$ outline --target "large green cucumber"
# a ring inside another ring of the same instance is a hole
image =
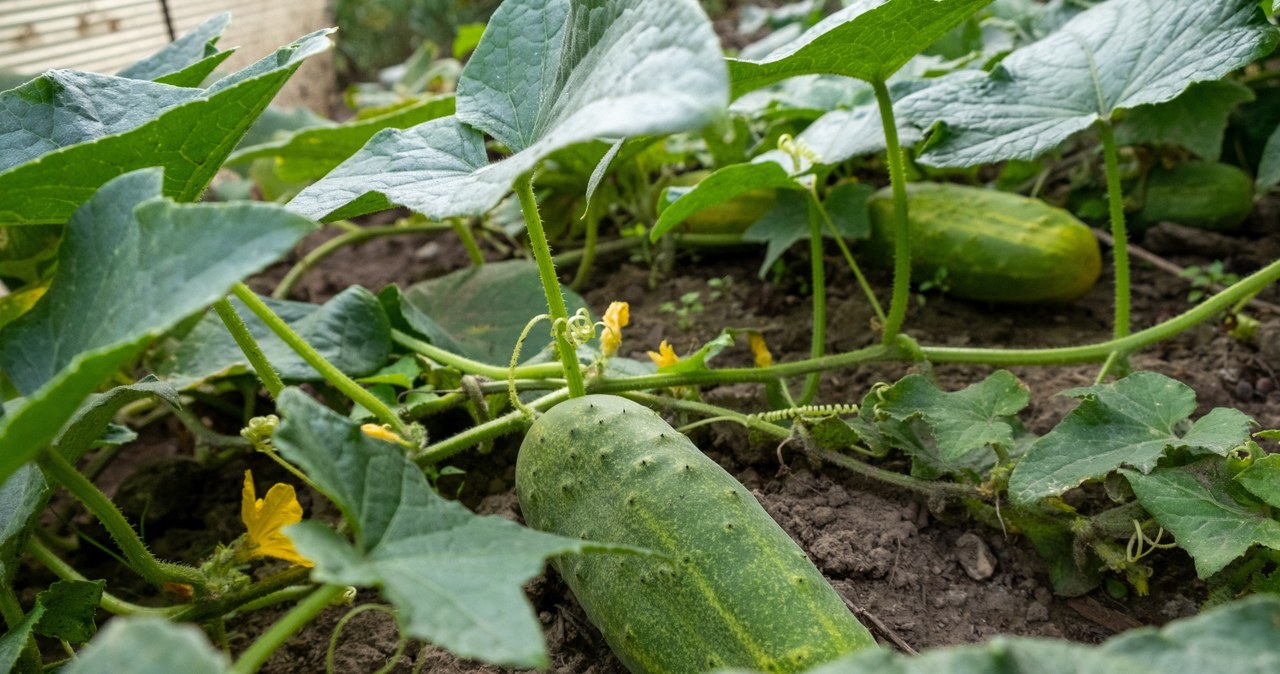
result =
[[[994,190],[939,183],[914,183],[907,185],[913,276],[917,281],[930,280],[944,267],[950,294],[967,299],[996,302],[1021,303],[1074,300],[1093,287],[1101,272],[1101,249],[1089,228],[1069,213],[1038,200]],[[872,195],[868,202],[873,228],[868,246],[877,263],[892,266],[894,233],[892,196],[888,187]]]
[[[694,674],[724,667],[749,668],[772,673],[797,672],[876,643],[813,564],[744,487],[651,410],[621,397],[593,395],[562,402],[535,422],[523,442],[517,464],[516,483],[524,518],[535,529],[592,540],[629,544],[654,550],[664,557],[617,555],[566,556],[552,560],[593,623],[601,630],[617,657],[635,674]]]
[[[1150,224],[1166,221],[1214,231],[1236,231],[1254,209],[1253,178],[1237,167],[1214,162],[1191,162],[1178,165],[1171,169],[1156,168],[1149,173],[1145,186],[1145,197],[1138,218],[1141,223]]]

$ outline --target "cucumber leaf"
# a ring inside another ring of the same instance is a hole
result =
[[[358,286],[351,286],[322,305],[261,298],[293,329],[339,370],[355,378],[371,374],[385,363],[391,352],[390,324],[377,298],[367,290]],[[253,373],[244,355],[216,313],[210,311],[189,332],[176,342],[163,345],[148,361],[148,366],[178,389],[188,389],[214,378]],[[281,378],[287,381],[319,381],[321,376],[240,302],[233,298],[231,302]]]
[[[1160,672],[1199,672],[1222,671],[1237,674],[1269,674],[1280,660],[1280,599],[1272,595],[1257,595],[1161,626],[1141,628],[1113,637],[1099,646],[1038,638],[1016,638],[998,637],[983,645],[936,648],[917,655],[906,655],[885,649],[867,649],[809,670],[805,674],[1027,674],[1150,674]],[[741,670],[721,670],[720,674],[747,674]]]
[[[316,225],[273,205],[248,203],[179,205],[160,196],[164,177],[160,169],[143,169],[110,181],[72,216],[58,259],[58,272],[50,288],[32,310],[0,330],[0,368],[27,399],[23,405],[0,420],[0,480],[5,478],[52,440],[89,394],[148,341],[222,296],[231,285],[281,256]]]
[[[1188,447],[1194,452],[1224,455],[1247,439],[1252,420],[1236,409],[1217,408],[1196,421],[1182,436],[1179,432],[1195,409],[1195,393],[1191,388],[1173,379],[1151,372],[1137,372],[1110,384],[1074,389],[1061,393],[1081,399],[1081,403],[1051,431],[1032,444],[1011,475],[1008,492],[1015,503],[1028,504],[1040,498],[1061,494],[1089,479],[1099,478],[1125,465],[1149,473],[1168,448]]]
[[[942,78],[934,85],[899,101],[897,110],[923,129],[939,124],[919,160],[931,166],[956,167],[1014,159],[1033,159],[1051,150],[1071,136],[1101,120],[1109,120],[1116,111],[1173,100],[1193,83],[1217,79],[1273,50],[1279,37],[1253,0],[1111,0],[1090,8],[1044,39],[1012,52],[989,73],[966,71]]]
[[[1146,475],[1134,470],[1122,471],[1131,486],[1138,501],[1195,561],[1197,573],[1201,578],[1206,578],[1221,570],[1257,543],[1273,549],[1280,549],[1280,523],[1268,516],[1264,509],[1245,507],[1229,493],[1233,485],[1222,462],[1210,459],[1186,466],[1173,468],[1159,468]]]
[[[8,631],[0,637],[0,670],[11,672],[16,671],[16,666],[36,624],[43,612],[43,607],[37,603],[17,625],[9,625]]]
[[[6,196],[0,207],[0,225],[61,224],[106,181],[138,168],[164,165],[164,194],[180,201],[193,201],[201,195],[224,160],[263,109],[305,58],[329,48],[328,31],[317,31],[205,89],[182,88],[140,80],[56,69],[18,88],[0,94],[0,192]]]
[[[547,667],[550,663],[537,619],[522,592],[522,585],[539,572],[548,556],[589,552],[625,552],[632,548],[596,544],[533,531],[501,517],[481,517],[433,492],[422,472],[397,445],[368,437],[357,424],[317,403],[297,389],[285,389],[278,401],[283,420],[273,439],[283,457],[304,469],[319,489],[337,505],[354,534],[354,545],[320,522],[303,522],[285,530],[301,554],[316,563],[312,576],[322,582],[377,587],[397,608],[397,618],[406,636],[427,640],[464,657],[515,667]]]
[[[547,307],[536,265],[530,260],[512,260],[459,270],[441,277],[420,282],[405,289],[401,296],[401,314],[414,330],[423,334],[434,344],[469,358],[493,365],[508,366],[517,341],[526,324],[537,315],[546,313]],[[550,329],[531,329],[522,347],[522,363],[551,344]],[[570,315],[587,306],[581,296],[570,290],[561,288]]]
[[[878,393],[875,413],[877,418],[888,418],[902,423],[919,419],[929,428],[936,451],[930,456],[915,456],[916,460],[924,460],[933,470],[953,473],[992,465],[994,456],[990,446],[999,446],[1007,452],[1014,448],[1015,430],[1022,428],[1015,415],[1029,404],[1028,388],[1008,371],[999,370],[982,381],[955,392],[945,392],[923,375],[911,375]]]
[[[200,629],[194,625],[174,623],[160,618],[148,617],[121,617],[111,620],[97,636],[62,670],[63,674],[116,674],[120,672],[135,674],[170,674],[177,671],[186,674],[229,674],[232,669],[226,655],[214,649]]]
[[[1119,145],[1149,144],[1180,145],[1206,160],[1216,161],[1220,155],[1229,116],[1238,105],[1255,99],[1252,89],[1228,79],[1195,83],[1175,99],[1163,103],[1144,105],[1129,110],[1116,127],[1115,136]]]
[[[1280,184],[1280,127],[1279,125],[1266,142],[1256,176],[1256,186],[1259,193],[1264,192]]]
[[[798,242],[809,239],[810,235],[809,223],[811,212],[810,199],[803,193],[792,190],[778,193],[774,206],[742,233],[743,241],[762,242],[767,244],[764,258],[758,271],[758,276],[764,279],[777,259]]]
[[[208,19],[186,34],[155,53],[125,68],[118,73],[119,77],[143,80],[151,80],[175,86],[188,87],[198,87],[216,67],[232,54],[234,50],[218,51],[216,44],[230,22],[231,13],[223,12]]]
[[[1274,508],[1280,508],[1280,455],[1272,454],[1257,459],[1233,478],[1246,488],[1251,494]]]
[[[727,77],[717,38],[703,12],[693,0],[508,0],[497,10],[458,82],[457,116],[402,130],[386,130],[375,135],[365,147],[323,179],[297,195],[290,208],[324,221],[356,216],[398,204],[434,219],[479,215],[496,205],[515,181],[556,150],[589,140],[665,134],[702,127],[723,115],[728,97]],[[490,134],[514,154],[490,166],[481,132]]]
[[[39,593],[36,601],[45,608],[34,628],[35,634],[63,640],[75,644],[85,643],[91,639],[96,631],[95,612],[100,602],[106,581],[76,581],[63,580],[52,583],[49,588]]]
[[[728,59],[733,97],[794,76],[816,74],[842,75],[870,82],[884,82],[909,60],[990,2],[990,0],[857,0],[821,21],[795,39],[757,60]]]
[[[666,202],[675,195],[679,195],[664,207],[650,232],[650,239],[655,242],[664,234],[697,212],[754,190],[773,188],[777,189],[802,190],[807,189],[795,180],[781,164],[773,162],[734,164],[718,169],[691,188],[683,191],[668,187],[661,201]]]
[[[291,182],[306,182],[321,178],[359,150],[376,132],[388,128],[404,128],[453,114],[455,104],[452,96],[435,96],[417,100],[383,114],[338,125],[307,128],[265,143],[239,149],[227,158],[227,164],[243,163],[262,158],[276,158],[275,171],[281,179]]]

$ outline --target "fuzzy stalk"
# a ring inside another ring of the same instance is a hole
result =
[[[1114,272],[1114,337],[1122,338],[1130,334],[1131,327],[1130,316],[1130,269],[1122,187],[1121,189],[1118,149],[1111,123],[1107,120],[1102,120],[1099,124],[1099,134],[1104,153],[1105,171],[1113,245],[1112,249]]]
[[[889,168],[894,210],[894,266],[892,295],[889,313],[884,328],[882,344],[888,345],[894,342],[904,323],[910,298],[911,266],[911,252],[906,185],[905,159],[900,145],[892,103],[886,83],[882,79],[872,82],[878,105],[885,137],[887,161]]]
[[[231,303],[225,297],[213,303],[213,308],[253,368],[272,399],[277,399],[284,386],[282,379],[268,360],[257,342]]]

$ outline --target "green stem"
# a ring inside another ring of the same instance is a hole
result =
[[[228,330],[237,344],[252,366],[272,399],[276,399],[284,387],[283,381],[265,356],[256,340],[252,335],[230,301],[225,297],[213,303],[213,308]]]
[[[455,368],[464,373],[505,381],[510,373],[510,369],[490,365],[464,357],[417,339],[398,330],[393,329],[391,335],[394,342],[412,351],[443,365]],[[563,375],[563,367],[556,363],[542,363],[522,366],[515,368],[515,377],[523,379],[550,378]]]
[[[239,590],[227,594],[213,601],[199,602],[182,608],[173,618],[175,622],[203,622],[220,616],[224,616],[234,611],[244,610],[259,600],[306,581],[311,569],[295,565],[265,578]]]
[[[1099,124],[1099,134],[1104,153],[1106,178],[1113,244],[1114,284],[1115,299],[1114,320],[1114,337],[1119,338],[1127,336],[1131,331],[1130,314],[1130,270],[1122,188],[1121,188],[1118,150],[1111,124],[1108,120],[1101,120]]]
[[[903,325],[910,298],[911,252],[906,185],[905,159],[899,141],[891,98],[886,84],[882,79],[872,82],[879,108],[885,138],[887,162],[889,167],[894,209],[894,270],[892,295],[888,317],[884,325],[883,344],[889,345],[895,340]]]
[[[812,305],[811,358],[821,358],[825,353],[825,339],[826,305],[824,252],[821,220],[817,212],[821,208],[815,197],[810,193],[808,212],[812,286]],[[820,384],[821,372],[815,371],[806,376],[800,399],[800,405],[807,405],[815,398]]]
[[[862,290],[881,325],[887,324],[886,316],[879,301],[844,240],[843,236],[831,219],[825,207],[817,199],[816,195],[811,194],[811,198],[817,203],[818,209],[824,220],[844,258]]]
[[[454,218],[451,222],[452,227],[462,243],[467,252],[472,265],[476,267],[480,267],[484,265],[485,261],[483,253],[480,249],[472,232],[468,222],[460,218]]]
[[[487,422],[475,426],[426,447],[415,459],[418,465],[423,466],[434,464],[449,458],[471,447],[516,431],[528,424],[529,418],[524,412],[517,410]],[[544,409],[571,397],[566,388],[562,388],[536,399],[526,406],[535,410]]]
[[[548,243],[544,231],[532,185],[532,174],[527,174],[516,181],[515,190],[520,202],[535,259],[553,323],[557,349],[571,397],[579,397],[585,394],[583,379],[577,359],[576,350],[567,337],[567,325],[568,315]]]
[[[339,585],[326,585],[317,589],[274,624],[245,650],[235,662],[230,671],[234,674],[252,674],[260,669],[275,651],[313,620],[337,598],[346,588]]]
[[[48,570],[62,580],[83,581],[88,580],[36,538],[31,538],[27,544],[27,551]],[[142,606],[120,599],[109,593],[103,592],[100,604],[102,609],[115,615],[139,615],[163,617],[169,617],[177,612],[177,608],[162,608]]]
[[[202,591],[208,581],[199,570],[189,566],[164,562],[155,558],[140,539],[132,526],[109,498],[81,474],[57,451],[50,449],[40,455],[36,460],[47,476],[64,487],[97,518],[115,541],[134,570],[152,585],[159,586],[166,582],[188,584]]]
[[[974,487],[966,484],[924,480],[880,468],[848,456],[827,450],[815,449],[808,453],[819,459],[871,479],[922,494],[932,496],[939,496],[951,499],[968,498],[981,499],[983,495]]]
[[[441,231],[450,227],[445,223],[431,222],[414,225],[394,225],[370,227],[360,227],[353,230],[349,229],[343,233],[321,244],[301,258],[287,273],[270,295],[275,299],[286,299],[301,276],[321,262],[346,246],[383,236]]]
[[[405,424],[393,410],[333,365],[300,336],[261,299],[243,283],[237,283],[232,289],[233,294],[240,300],[283,341],[326,380],[349,398],[362,406],[403,437],[408,437],[408,430]]]
[[[586,207],[585,220],[585,237],[581,260],[571,285],[575,290],[582,290],[586,283],[592,270],[597,250],[598,241],[599,219],[597,212],[597,207],[590,202]]]

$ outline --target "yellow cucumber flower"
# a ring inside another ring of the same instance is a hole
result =
[[[758,333],[752,332],[748,334],[748,341],[750,349],[754,357],[755,367],[764,368],[770,367],[773,363],[773,358],[762,335]]]
[[[272,486],[264,499],[257,499],[251,472],[246,469],[242,494],[242,518],[247,530],[246,552],[250,558],[267,556],[309,567],[314,564],[299,554],[288,537],[281,532],[283,528],[301,521],[303,512],[292,486],[280,482]]]
[[[605,327],[601,337],[601,351],[606,358],[615,355],[620,346],[622,337],[621,329],[629,324],[629,304],[625,302],[613,301],[605,312],[603,322]]]
[[[384,426],[371,423],[366,423],[361,426],[361,431],[367,436],[376,439],[403,445],[405,441],[402,437]]]
[[[647,352],[648,355],[658,367],[659,369],[676,364],[679,359],[674,350],[674,349],[665,338],[660,344],[658,352],[651,351]]]

